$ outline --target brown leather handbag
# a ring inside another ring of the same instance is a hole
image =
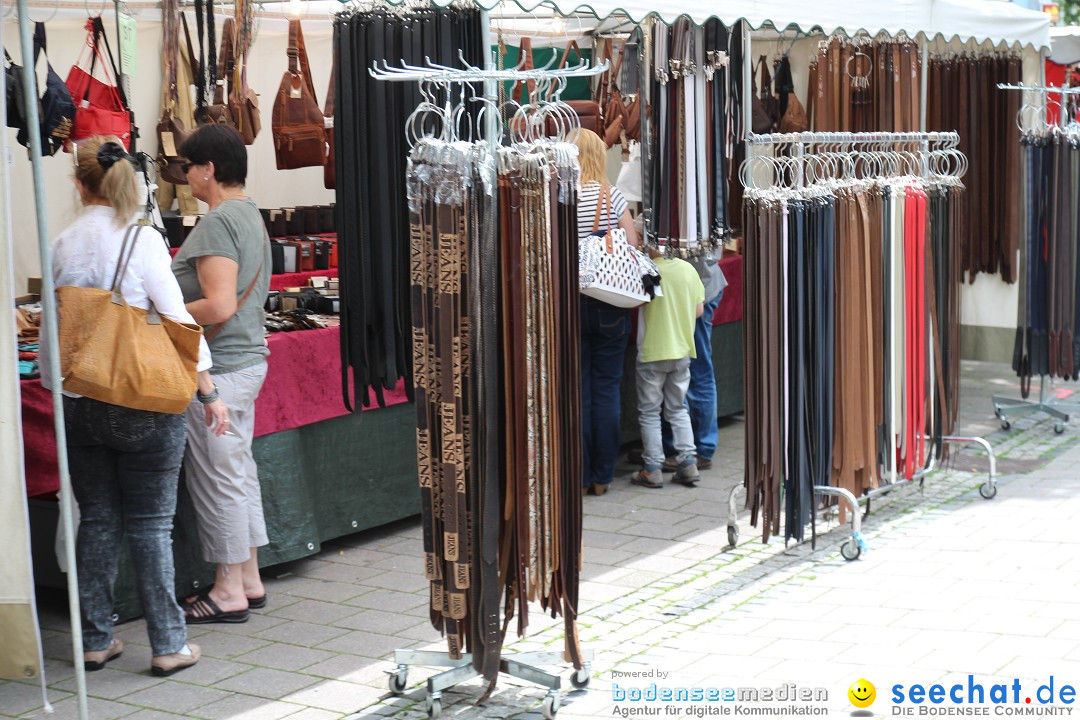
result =
[[[619,58],[613,69],[613,42],[608,41],[604,49],[602,59],[607,61],[610,69],[600,77],[596,95],[598,107],[602,108],[602,120],[604,127],[604,132],[601,136],[609,149],[621,141],[622,134],[626,121],[626,109],[623,103],[622,96],[616,83],[620,75],[623,57],[623,53],[619,52]]]
[[[201,122],[223,124],[236,128],[232,105],[226,97],[226,77],[233,63],[233,40],[235,32],[235,26],[233,18],[227,18],[224,23],[218,55],[217,74],[215,85],[213,89],[213,102],[206,107]]]
[[[603,112],[600,103],[595,100],[572,100],[566,101],[576,114],[583,129],[591,130],[601,137],[605,138],[605,130]],[[582,56],[577,41],[572,39],[564,51],[558,67],[560,69],[567,67],[571,51],[577,52],[579,60]]]
[[[261,129],[258,96],[254,90],[248,87],[246,72],[247,50],[241,50],[235,32],[232,35],[232,56],[226,67],[226,72],[229,82],[229,106],[234,122],[234,126],[242,136],[245,145],[252,145]]]
[[[160,176],[172,184],[187,185],[186,176],[181,167],[184,161],[177,151],[191,132],[177,115],[178,85],[179,39],[177,17],[182,19],[177,0],[169,0],[164,7],[168,20],[164,25],[164,45],[163,52],[167,85],[163,89],[162,113],[156,128],[158,143],[157,162]],[[190,39],[188,43],[190,53]]]
[[[325,117],[317,102],[299,20],[292,19],[289,24],[289,43],[287,51],[289,59],[289,69],[283,75],[274,103],[272,114],[272,122],[277,170],[326,165],[326,147]]]
[[[336,73],[336,52],[333,57],[331,74],[326,99],[325,112],[324,110],[327,142],[327,156],[324,168],[324,188],[329,189],[336,189],[334,131],[334,108]]]
[[[779,124],[779,131],[782,133],[788,133],[803,132],[809,129],[809,122],[807,113],[796,94],[792,92],[788,94],[788,103],[787,108]]]

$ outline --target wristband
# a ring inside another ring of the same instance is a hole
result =
[[[209,395],[203,395],[197,389],[196,395],[196,399],[203,404],[209,404],[218,400],[220,395],[219,390],[216,385]]]

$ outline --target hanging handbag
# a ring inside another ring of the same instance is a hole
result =
[[[233,18],[227,18],[222,29],[222,36],[217,56],[217,69],[213,84],[213,101],[205,108],[205,116],[200,122],[223,124],[236,128],[236,124],[233,113],[233,109],[226,92],[226,79],[232,65],[233,49],[234,23]],[[210,18],[212,23],[212,0],[210,7]]]
[[[197,364],[202,327],[196,325],[176,322],[159,314],[152,306],[149,311],[129,306],[119,291],[141,227],[134,224],[127,229],[110,290],[64,286],[57,289],[61,370],[64,390],[107,403],[140,410],[173,414],[183,413],[194,396],[197,386]]]
[[[240,133],[246,146],[252,145],[261,130],[261,121],[257,93],[247,85],[246,67],[248,50],[248,44],[241,32],[234,35],[232,65],[228,73],[230,77],[230,107],[236,128]],[[245,11],[246,4],[239,4],[238,11]]]
[[[183,23],[187,35],[186,21],[179,11],[177,0],[166,0],[164,7],[166,20],[163,24],[166,87],[164,88],[163,111],[156,128],[158,143],[157,165],[161,178],[175,185],[187,185],[187,179],[182,167],[185,160],[178,151],[191,133],[184,123],[178,116],[178,76],[179,48],[177,18]],[[187,42],[190,60],[191,56],[190,36]]]
[[[782,133],[794,133],[807,131],[809,128],[809,119],[806,111],[794,92],[790,92],[788,96],[787,108],[779,124],[779,131]]]
[[[26,126],[26,116],[24,102],[22,76],[22,68],[14,63],[6,47],[4,51],[5,61],[6,117],[6,127],[24,130]]]
[[[327,143],[327,152],[326,163],[324,167],[324,188],[329,189],[335,189],[336,178],[335,173],[334,116],[335,85],[337,69],[336,68],[336,52],[332,61],[332,67],[329,85],[326,98],[326,104],[324,113]]]
[[[765,55],[761,55],[758,64],[758,70],[760,74],[760,88],[758,84],[757,73],[752,74],[753,82],[752,109],[752,128],[754,133],[760,134],[773,132],[780,118],[778,102],[772,93],[771,84],[771,78],[767,67]]]
[[[595,100],[573,100],[565,101],[578,117],[581,127],[593,131],[603,139],[605,134],[603,115],[600,103]],[[576,52],[580,61],[583,57],[576,41],[572,40],[567,46],[558,65],[558,69],[562,69],[567,66],[571,52]]]
[[[66,83],[76,107],[74,120],[70,139],[76,142],[96,135],[116,136],[129,151],[134,134],[133,118],[127,107],[123,94],[114,79],[117,75],[116,68],[100,16],[87,20],[86,27],[88,34],[87,45],[89,49],[89,71],[81,68],[82,58],[70,71]],[[94,71],[99,60],[106,82],[94,78]],[[101,43],[105,46],[106,54],[101,53]],[[109,66],[104,62],[107,55]],[[109,67],[113,69],[110,76]]]
[[[640,60],[639,54],[643,38],[643,34],[640,28],[636,28],[621,48],[619,64],[620,65],[619,86],[623,94],[623,131],[627,140],[640,142],[641,125]]]
[[[33,67],[36,71],[39,58],[44,53],[46,64],[46,81],[43,93],[39,101],[39,125],[42,154],[48,156],[53,155],[63,147],[64,143],[69,137],[72,129],[75,109],[69,90],[48,61],[45,27],[44,23],[36,22],[33,43]],[[24,116],[16,140],[25,147],[29,147],[29,134]],[[22,85],[20,76],[18,88],[20,94],[18,105],[22,108]]]
[[[628,242],[624,229],[610,227],[611,187],[604,184],[600,190],[593,225],[593,232],[579,242],[579,288],[582,294],[618,307],[629,308],[636,307],[651,300],[651,296],[647,293],[642,278],[644,265],[651,264],[651,260]],[[602,211],[609,228],[605,231],[599,230]]]
[[[622,96],[616,83],[621,71],[623,54],[620,50],[618,61],[612,69],[613,57],[613,42],[609,41],[605,45],[602,58],[608,62],[609,68],[599,79],[597,91],[597,104],[602,110],[602,120],[604,131],[601,136],[608,148],[620,143],[625,122],[626,109],[623,104]]]
[[[289,43],[287,51],[289,59],[289,69],[283,75],[273,107],[272,122],[277,170],[314,166],[326,166],[326,146],[325,117],[318,105],[314,89],[300,22],[294,19],[289,22]]]

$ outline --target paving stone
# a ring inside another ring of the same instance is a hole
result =
[[[181,677],[185,683],[206,686],[211,686],[228,678],[249,670],[251,666],[231,661],[221,660],[211,657],[203,656],[196,665],[184,670]]]
[[[403,645],[401,639],[389,636],[356,631],[350,631],[344,635],[319,645],[319,649],[334,652],[344,652],[377,659],[384,658]]]
[[[133,705],[186,715],[193,715],[197,709],[228,697],[229,693],[216,689],[174,681],[126,696],[124,701]]]
[[[371,609],[364,609],[357,613],[333,623],[336,627],[340,627],[385,635],[393,635],[402,630],[416,625],[416,618],[408,615]]]
[[[298,583],[284,592],[292,596],[338,604],[345,602],[363,593],[364,589],[354,584],[313,578],[307,578],[302,582]]]
[[[428,587],[428,581],[424,578],[423,574],[379,571],[378,574],[364,580],[360,583],[366,586],[408,593],[418,592]]]
[[[305,647],[275,643],[269,643],[259,649],[235,658],[235,662],[287,671],[297,671],[332,658],[333,654],[327,652]]]
[[[114,669],[111,662],[107,667],[99,671],[87,673],[86,678],[88,692],[95,697],[115,700],[134,692],[152,687],[160,684],[164,680],[155,677],[144,671],[140,673],[133,673]],[[72,693],[76,693],[76,681],[72,678],[52,686]]]
[[[196,712],[198,717],[210,720],[280,720],[281,718],[292,717],[299,711],[303,709],[301,706],[249,695],[233,694],[223,699],[200,708]]]
[[[319,680],[314,677],[267,668],[258,667],[230,678],[217,684],[215,688],[236,693],[241,693],[263,698],[278,699],[311,685]]]
[[[19,682],[0,682],[0,713],[12,717],[20,716],[43,706],[43,695],[39,685]],[[72,694],[51,688],[47,692],[48,701],[54,706]]]
[[[347,633],[347,629],[315,624],[311,622],[289,621],[257,633],[256,637],[270,641],[312,647],[340,636]]]
[[[210,657],[228,660],[253,651],[268,644],[267,640],[261,638],[221,633],[215,633],[205,641],[199,643],[204,657]]]
[[[124,717],[139,708],[134,706],[93,697],[89,697],[87,704],[89,715],[94,720],[113,720]],[[29,718],[55,720],[78,720],[80,717],[78,700],[74,695],[54,702],[50,699],[53,710],[53,714],[48,714],[42,709],[38,709],[20,716],[22,718]]]
[[[373,703],[385,692],[361,685],[331,680],[323,680],[310,687],[283,698],[286,702],[342,713],[352,713]]]

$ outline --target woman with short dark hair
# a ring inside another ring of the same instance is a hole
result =
[[[256,465],[252,453],[255,401],[266,377],[268,349],[264,337],[264,304],[269,285],[272,256],[259,208],[244,192],[247,170],[247,150],[239,133],[226,125],[208,125],[197,128],[178,150],[185,159],[183,169],[194,196],[209,205],[209,210],[184,242],[172,265],[190,314],[205,328],[213,361],[211,372],[216,386],[209,395],[198,394],[188,410],[189,418],[202,416],[202,404],[222,397],[231,412],[229,432],[217,437],[189,419],[185,477],[195,507],[201,547],[206,560],[217,565],[215,585],[184,602],[187,623],[246,622],[250,608],[265,605],[265,594],[258,569],[257,548],[268,543]]]

